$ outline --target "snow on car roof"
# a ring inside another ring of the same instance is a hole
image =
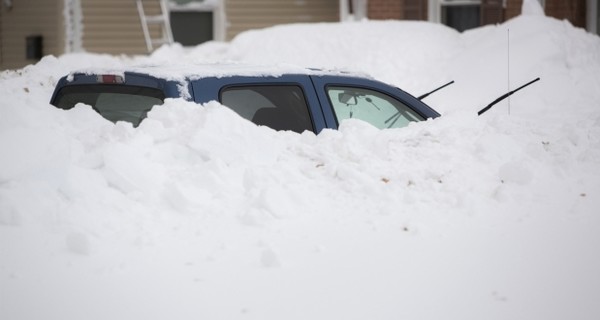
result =
[[[341,75],[367,78],[371,78],[368,74],[344,70],[333,69],[327,70],[303,67],[287,64],[261,65],[253,65],[249,64],[228,62],[229,63],[197,64],[182,64],[176,63],[170,64],[127,66],[115,68],[92,68],[72,71],[67,79],[72,80],[74,74],[112,74],[124,76],[126,72],[145,74],[158,78],[172,81],[183,82],[187,80],[193,80],[210,77],[253,76],[259,77],[270,76],[278,77],[287,74],[330,75]]]

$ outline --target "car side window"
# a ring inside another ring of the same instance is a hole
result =
[[[426,120],[423,117],[402,102],[391,96],[374,90],[357,87],[335,86],[328,86],[326,90],[338,122],[338,124],[347,119],[353,118],[365,121],[380,129],[389,128],[399,128],[407,126],[410,122]]]
[[[290,130],[300,133],[306,130],[313,131],[313,127],[304,93],[299,86],[291,85],[254,85],[250,86],[237,86],[227,87],[220,91],[220,102],[233,110],[241,116],[253,122],[258,125],[264,125],[276,130]]]

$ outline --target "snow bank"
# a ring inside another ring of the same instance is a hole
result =
[[[600,315],[600,255],[596,247],[600,232],[600,117],[597,106],[600,101],[600,39],[564,22],[537,16],[523,16],[501,25],[485,27],[460,34],[439,25],[409,22],[367,22],[284,26],[246,33],[227,44],[212,43],[188,50],[177,46],[164,47],[149,57],[116,57],[84,54],[50,57],[21,70],[0,72],[0,195],[0,319],[166,319],[367,319],[417,318],[422,319],[597,319]],[[368,73],[419,95],[452,78],[458,83],[426,99],[444,117],[398,129],[381,131],[359,121],[344,122],[339,131],[324,130],[321,134],[281,132],[255,126],[214,101],[202,107],[176,99],[153,109],[136,130],[126,123],[111,124],[83,104],[69,111],[55,109],[47,103],[57,79],[72,70],[96,66],[121,66],[158,63],[172,59],[183,61],[225,60],[349,69]],[[543,80],[511,97],[510,116],[505,102],[477,119],[475,112],[506,90],[507,28],[511,36],[511,88],[540,75]]]

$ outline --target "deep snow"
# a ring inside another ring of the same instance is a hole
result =
[[[600,319],[600,107],[600,39],[565,22],[539,16],[522,16],[497,26],[487,26],[460,34],[440,25],[421,22],[366,21],[353,23],[291,25],[244,33],[229,43],[210,43],[193,48],[163,47],[149,57],[119,57],[89,54],[48,57],[21,70],[0,72],[0,296],[0,319],[557,319]],[[425,99],[444,116],[401,129],[378,130],[358,121],[345,121],[339,131],[297,134],[254,126],[215,102],[202,107],[178,99],[155,108],[138,128],[106,121],[84,105],[66,112],[47,104],[57,79],[75,69],[166,63],[170,61],[211,62],[224,60],[283,66],[293,65],[362,71],[418,95],[453,79],[457,83]],[[543,79],[511,97],[479,118],[475,113],[496,97],[538,76]]]

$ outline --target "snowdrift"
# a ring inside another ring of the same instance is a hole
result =
[[[420,22],[370,22],[282,26],[244,33],[229,43],[210,43],[193,48],[163,47],[149,57],[117,57],[83,53],[46,58],[21,70],[0,72],[0,315],[1,319],[488,319],[598,319],[600,315],[600,212],[600,39],[565,22],[538,16],[521,16],[502,25],[479,28],[461,34],[439,25]],[[66,112],[47,104],[57,79],[75,69],[101,65],[161,64],[170,61],[205,62],[225,60],[267,64],[349,69],[364,72],[418,95],[452,79],[457,83],[425,100],[444,115],[440,118],[395,130],[379,130],[359,121],[344,122],[339,131],[326,130],[320,134],[279,132],[253,125],[214,101],[202,107],[177,99],[155,107],[138,129],[124,123],[111,124],[84,104]],[[476,112],[496,97],[538,76],[543,79],[477,118]]]

